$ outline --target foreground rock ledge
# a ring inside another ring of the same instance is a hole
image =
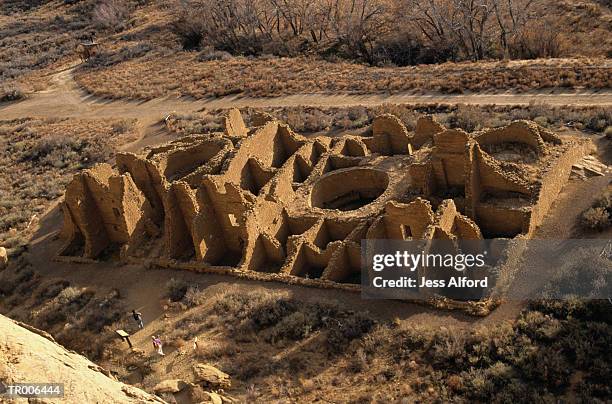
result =
[[[43,332],[33,332],[21,326],[16,322],[6,317],[0,315],[0,379],[4,384],[23,383],[64,383],[65,389],[65,399],[40,399],[36,403],[51,403],[55,402],[70,403],[166,403],[159,398],[135,387],[124,384],[107,375],[107,371],[80,355],[66,349],[49,338],[44,336]],[[0,402],[19,402],[8,400],[4,397],[0,397]]]

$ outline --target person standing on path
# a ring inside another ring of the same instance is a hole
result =
[[[140,329],[142,329],[144,328],[144,324],[142,316],[143,315],[139,312],[134,311],[136,310],[132,310],[132,315],[134,319],[137,323]]]

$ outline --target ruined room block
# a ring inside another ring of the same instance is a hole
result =
[[[412,139],[412,143],[415,147],[419,148],[424,144],[428,142],[433,142],[433,136],[438,133],[447,129],[438,122],[435,119],[432,115],[427,115],[417,119],[414,135]]]
[[[146,220],[151,216],[151,209],[146,199],[128,174],[116,175],[109,164],[101,164],[76,175],[67,190],[65,199],[66,211],[72,222],[66,225],[75,225],[79,230],[65,231],[74,235],[83,235],[85,245],[83,255],[90,258],[95,258],[111,244],[128,244],[137,231],[142,233]]]
[[[387,155],[408,154],[410,141],[411,139],[405,126],[398,117],[390,114],[385,114],[375,117],[372,124],[372,129],[374,141],[373,143],[374,151],[383,155]]]
[[[257,127],[264,126],[267,122],[274,121],[275,119],[272,115],[263,111],[255,111],[251,116],[251,122],[253,126],[253,127]]]
[[[416,198],[415,200],[407,204],[390,201],[385,206],[385,213],[383,217],[383,222],[386,230],[383,238],[398,239],[417,239],[422,238],[427,227],[432,224],[434,220],[434,216],[430,202],[421,198]]]
[[[233,137],[246,137],[248,134],[248,129],[245,124],[239,110],[235,108],[231,108],[223,118],[224,133],[228,136]]]

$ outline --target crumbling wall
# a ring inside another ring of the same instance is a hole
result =
[[[431,142],[433,143],[433,139],[434,135],[441,132],[447,130],[444,126],[435,120],[435,118],[431,115],[427,115],[417,119],[414,136],[412,138],[411,142],[415,147],[419,148],[426,143]]]
[[[223,118],[224,133],[228,136],[233,137],[246,137],[248,133],[248,129],[245,124],[239,110],[235,108],[231,108],[226,114]]]
[[[512,208],[483,203],[476,207],[476,214],[479,226],[488,237],[505,237],[512,238],[519,234],[529,232],[529,224],[531,220],[531,210],[525,207],[517,208]]]
[[[416,238],[414,239],[422,238],[427,227],[433,223],[434,219],[434,215],[430,202],[422,198],[416,198],[415,200],[407,204],[391,201],[386,204],[384,214],[376,220],[369,230],[366,237],[370,239],[398,239],[402,240]]]
[[[410,143],[410,137],[405,126],[398,117],[390,114],[384,114],[374,118],[372,125],[373,139],[370,147],[372,151],[384,155],[411,154],[412,150]]]
[[[374,200],[384,193],[387,188],[389,181],[388,176],[385,172],[378,170],[366,168],[350,168],[335,171],[327,174],[319,179],[314,186],[311,193],[311,206],[326,209],[332,209],[353,210],[352,204],[359,204],[360,200]]]
[[[263,111],[255,111],[251,116],[251,122],[253,127],[258,127],[263,126],[267,123],[276,119],[271,115]]]
[[[84,256],[88,258],[95,258],[111,244],[127,244],[134,238],[145,232],[145,221],[151,216],[151,208],[148,202],[136,186],[129,175],[116,175],[109,164],[101,164],[76,175],[68,186],[64,203],[64,212],[68,227],[76,226],[76,228],[65,232],[73,237],[84,237]],[[72,243],[71,239],[68,244]]]
[[[436,185],[437,188],[446,189],[453,187],[463,188],[465,184],[466,148],[469,139],[469,135],[462,130],[457,129],[441,131],[434,135],[434,143],[435,147],[431,161]]]
[[[155,162],[158,169],[165,177],[169,181],[184,180],[192,186],[196,187],[204,174],[216,174],[220,172],[223,163],[228,153],[233,147],[231,140],[218,137],[214,137],[196,143],[191,145],[179,146],[172,150],[164,153],[160,156],[156,156]]]
[[[494,194],[499,193],[516,192],[527,196],[531,196],[531,188],[529,183],[523,179],[519,173],[504,170],[501,165],[493,158],[476,146],[474,152],[474,156],[478,162],[478,174],[480,188],[480,192],[486,192]]]
[[[528,145],[534,149],[540,156],[548,152],[544,141],[540,135],[540,128],[536,123],[529,121],[522,120],[515,121],[508,125],[500,128],[485,130],[475,135],[475,139],[480,145],[485,145],[516,142]]]
[[[565,149],[558,159],[553,162],[546,170],[536,190],[537,197],[532,209],[531,218],[528,229],[526,233],[531,234],[543,221],[546,214],[559,193],[568,180],[570,175],[572,166],[587,154],[593,152],[595,148],[592,142],[588,140],[576,140],[565,145]]]
[[[163,222],[164,210],[163,201],[165,190],[164,180],[158,169],[151,161],[137,156],[131,153],[117,153],[116,157],[117,167],[120,174],[129,174],[136,185],[146,198],[152,210],[151,218],[158,226]]]

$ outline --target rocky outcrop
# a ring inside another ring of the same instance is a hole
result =
[[[177,393],[193,385],[190,383],[180,379],[170,379],[161,382],[156,385],[153,390],[156,394],[171,393]]]
[[[43,332],[34,333],[22,327],[16,322],[6,317],[0,315],[0,380],[6,385],[18,383],[64,383],[65,398],[61,402],[72,403],[164,403],[164,401],[135,387],[124,384],[109,376],[108,372],[84,357],[66,349],[52,340],[43,336]],[[52,400],[39,399],[37,403],[57,402]],[[10,403],[12,399],[8,399],[4,402]]]
[[[214,389],[228,389],[231,385],[231,381],[229,375],[210,365],[206,364],[197,364],[193,366],[194,381],[204,387]]]

